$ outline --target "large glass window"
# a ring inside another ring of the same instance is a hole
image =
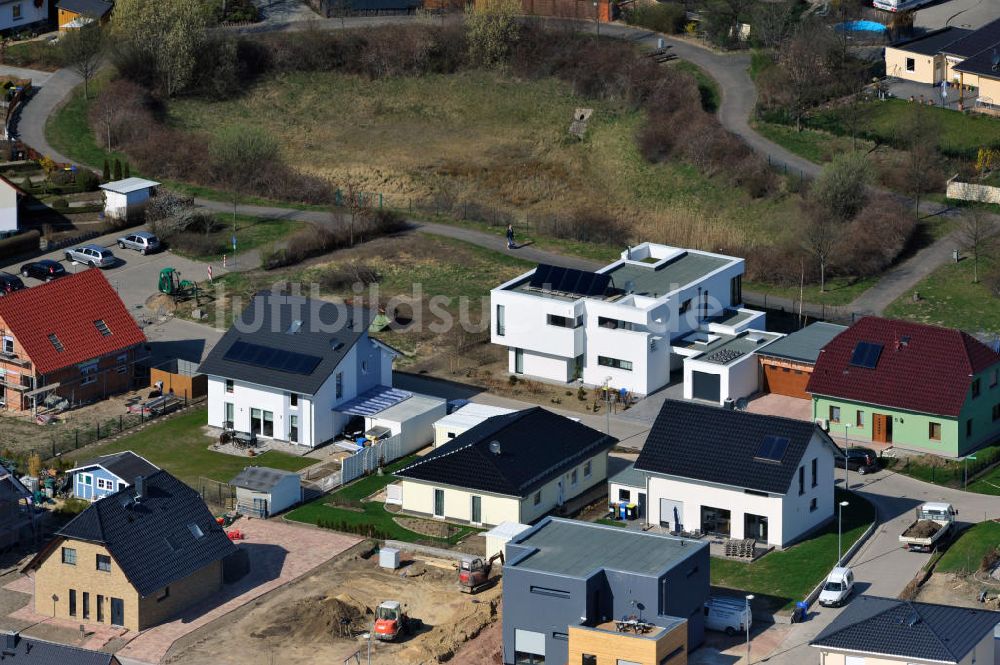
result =
[[[731,532],[731,511],[726,509],[717,508],[708,506],[701,506],[701,530],[705,533],[716,534],[728,537]]]
[[[298,436],[298,415],[290,415],[289,418],[289,432],[288,437],[290,442],[297,443],[299,439]]]
[[[274,433],[273,412],[267,411],[263,411],[263,428],[262,435],[268,437],[273,437]]]
[[[505,336],[505,309],[504,305],[496,305],[496,332],[497,336]]]
[[[598,356],[598,363],[599,365],[627,371],[632,371],[632,362],[630,361],[613,358],[602,356]]]

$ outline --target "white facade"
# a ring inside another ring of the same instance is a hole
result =
[[[476,403],[469,403],[459,408],[452,413],[434,423],[434,447],[440,446],[493,416],[510,414],[515,410]]]
[[[105,194],[105,217],[116,219],[126,219],[142,211],[160,183],[139,178],[128,178],[123,180],[110,182],[100,186]]]
[[[760,391],[763,385],[762,374],[756,351],[781,338],[783,335],[758,331],[746,331],[718,348],[722,353],[728,348],[737,349],[742,354],[726,363],[710,360],[718,351],[713,350],[702,352],[695,356],[685,358],[683,362],[683,399],[708,399],[722,406],[728,399],[733,401],[751,396]],[[714,396],[696,394],[696,379],[703,380],[708,377],[718,377],[710,380],[718,383],[718,394]],[[745,340],[759,340],[756,344]]]
[[[342,431],[350,417],[336,411],[336,407],[377,385],[391,386],[393,352],[364,334],[348,352],[315,394],[307,395],[239,380],[229,381],[224,376],[208,375],[208,425],[221,428],[231,418],[235,431],[248,432],[256,430],[255,422],[261,422],[257,437],[276,439],[314,447],[332,439]],[[342,390],[337,394],[338,382]]]
[[[0,4],[0,30],[17,30],[28,27],[32,24],[48,20],[48,14],[49,6],[47,2],[39,4],[31,0],[17,0],[17,1]],[[53,44],[50,48],[58,48]]]
[[[4,178],[0,178],[0,236],[14,233],[19,230],[18,213],[18,191],[16,187]],[[0,14],[9,7],[9,5],[0,5]],[[23,3],[29,6],[34,7],[33,3]]]
[[[637,394],[648,394],[669,383],[671,370],[680,369],[682,358],[671,349],[671,341],[710,324],[709,319],[742,304],[740,279],[744,271],[743,259],[647,243],[623,252],[621,259],[596,272],[610,276],[615,292],[611,295],[582,296],[530,288],[529,282],[534,270],[491,290],[491,342],[508,347],[509,372],[563,383],[579,379],[589,386],[609,384],[616,389],[624,388]]]
[[[373,416],[366,417],[366,429],[377,427],[389,428],[392,436],[400,435],[401,441],[401,457],[410,454],[432,443],[434,439],[434,423],[443,417],[448,409],[446,399],[423,395],[413,394],[411,397]]]
[[[260,491],[238,486],[236,488],[236,497],[237,505],[242,508],[241,512],[248,512],[263,517],[272,516],[290,508],[300,502],[302,498],[300,478],[297,474],[288,474],[267,491]]]
[[[760,538],[760,533],[747,533],[747,515],[766,517],[768,543],[780,548],[793,543],[834,516],[834,455],[832,446],[816,432],[804,453],[787,492],[783,494],[771,494],[732,486],[652,473],[647,477],[647,523],[674,530],[693,531],[702,529],[702,508],[707,507],[729,511],[730,533],[731,539]],[[816,459],[816,478],[812,474],[812,461]],[[803,478],[802,493],[799,484],[800,472]]]

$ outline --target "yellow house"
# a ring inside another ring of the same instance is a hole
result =
[[[978,89],[975,96],[975,107],[980,110],[986,110],[994,113],[1000,111],[1000,43],[994,48],[988,49],[962,62],[954,68],[960,79],[968,85],[975,85]]]
[[[994,663],[996,650],[994,632],[1000,623],[1000,612],[861,595],[853,601],[809,644],[820,652],[819,665],[981,665]]]
[[[94,21],[105,22],[110,16],[114,4],[101,0],[60,0],[57,4],[57,11],[58,27],[61,32],[80,28]]]
[[[607,475],[607,454],[618,440],[578,422],[538,407],[492,417],[461,434],[396,474],[402,481],[402,509],[410,513],[478,525],[493,526],[505,521],[531,523],[563,505],[603,489]]]
[[[885,67],[887,76],[924,84],[935,85],[947,79],[948,65],[942,48],[972,33],[971,30],[952,27],[947,27],[942,29],[930,32],[920,37],[895,44],[885,48]]]
[[[34,609],[39,614],[81,623],[108,624],[138,631],[154,625],[220,591],[223,583],[223,559],[237,550],[197,493],[163,470],[146,477],[137,477],[133,484],[92,504],[64,527],[21,571],[34,581]]]

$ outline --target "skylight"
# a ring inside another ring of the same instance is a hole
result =
[[[188,528],[196,540],[200,539],[205,536],[201,529],[197,524],[192,523],[188,524]]]
[[[175,552],[180,550],[181,546],[176,537],[172,534],[168,534],[165,538],[165,540],[170,548]]]
[[[287,331],[288,334],[294,334],[299,332],[301,328],[302,324],[302,320],[294,320],[289,327]]]
[[[789,438],[770,435],[766,435],[757,450],[754,457],[761,460],[772,462],[781,462],[789,444]]]
[[[52,343],[57,352],[63,352],[64,348],[61,342],[55,333],[48,334],[48,340]]]
[[[99,319],[93,322],[95,326],[102,336],[106,337],[112,334],[109,328],[106,323],[103,319]]]

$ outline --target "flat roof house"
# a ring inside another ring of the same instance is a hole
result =
[[[506,563],[503,570],[503,643],[504,663],[634,663],[638,665],[684,665],[689,651],[702,644],[704,629],[703,605],[709,596],[709,550],[708,543],[572,520],[549,518],[515,537],[506,544]],[[640,632],[619,630],[618,623],[631,620],[646,629]]]
[[[764,388],[766,392],[805,399],[811,399],[806,388],[821,350],[840,333],[846,330],[846,326],[822,322],[815,322],[768,345],[757,353],[764,379]]]
[[[647,522],[677,533],[713,534],[732,539],[752,539],[778,547],[786,547],[827,523],[834,516],[834,471],[836,447],[827,434],[814,423],[672,400],[665,402],[633,467],[646,474]]]
[[[854,599],[809,645],[819,650],[823,665],[858,665],[865,663],[912,665],[930,665],[951,664],[956,665],[993,664],[998,654],[994,634],[1000,624],[1000,612],[862,595]]]
[[[106,624],[138,631],[159,623],[220,591],[223,583],[223,559],[237,550],[196,491],[162,470],[91,505],[68,523],[21,571],[33,578],[35,613],[74,622]]]
[[[748,329],[734,335],[715,332],[694,332],[675,342],[674,349],[681,353],[694,353],[684,358],[683,365],[684,376],[683,395],[685,399],[698,399],[722,405],[735,402],[759,392],[762,387],[760,367],[757,358],[759,353],[766,352],[766,348],[782,338],[781,334]]]
[[[1000,355],[968,334],[954,329],[876,317],[864,317],[831,341],[821,352],[807,387],[813,401],[813,417],[828,426],[831,432],[849,437],[852,441],[868,441],[952,457],[964,456],[1000,437]]]
[[[63,397],[73,404],[85,403],[131,389],[134,384],[134,365],[146,342],[146,337],[117,294],[99,269],[88,269],[52,282],[13,292],[0,299],[0,405],[9,410],[30,410],[51,395]]]
[[[712,330],[733,335],[763,322],[764,313],[742,309],[741,283],[745,260],[718,254],[648,243],[623,251],[620,260],[593,272],[543,265],[491,290],[491,342],[508,347],[508,372],[563,383],[579,379],[586,385],[609,385],[638,394],[648,394],[668,384],[671,371],[680,370],[687,352],[675,350],[675,341],[696,330]]]
[[[312,447],[334,439],[353,416],[338,410],[341,406],[376,386],[392,386],[392,363],[396,352],[368,336],[368,310],[343,304],[265,291],[255,295],[238,319],[205,359],[197,371],[208,376],[208,425],[217,427],[231,426],[238,431]]]
[[[538,407],[502,415],[494,416],[444,444],[396,474],[402,481],[402,509],[411,513],[480,525],[495,526],[505,521],[530,523],[604,483],[606,479],[608,451],[617,443],[615,439],[573,420]]]
[[[73,478],[73,497],[90,501],[101,499],[131,485],[137,476],[150,476],[160,469],[133,451],[122,451],[122,452],[105,455],[86,461],[67,471]]]

